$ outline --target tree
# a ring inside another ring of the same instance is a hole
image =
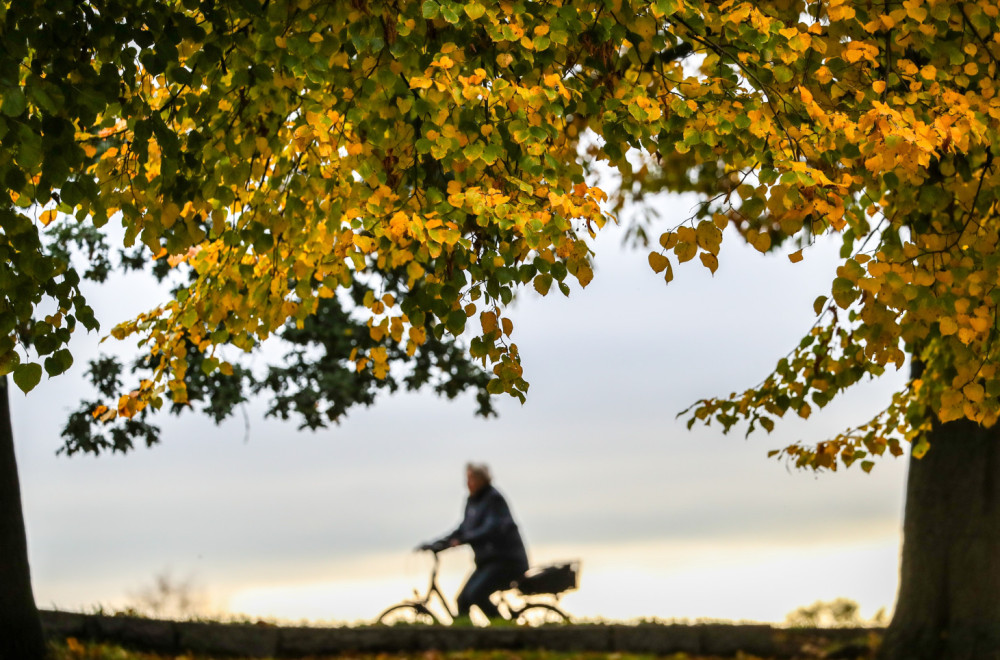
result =
[[[836,469],[838,464],[872,470],[874,455],[903,453],[903,443],[911,442],[900,591],[895,613],[880,654],[885,658],[975,658],[1000,655],[1000,576],[993,560],[998,555],[996,432],[999,387],[996,378],[996,214],[998,173],[994,163],[1000,109],[994,87],[998,54],[995,4],[906,2],[900,5],[853,2],[814,3],[703,12],[707,19],[695,39],[706,54],[703,63],[736,71],[741,107],[751,109],[743,91],[765,103],[734,119],[714,113],[699,99],[701,121],[686,130],[674,153],[626,176],[623,197],[661,188],[701,191],[706,197],[698,225],[662,234],[661,246],[683,262],[700,252],[706,267],[713,268],[708,218],[733,227],[762,252],[793,237],[802,249],[819,230],[843,234],[842,262],[828,296],[816,299],[817,325],[760,386],[725,398],[701,401],[690,409],[690,423],[718,421],[727,430],[741,419],[770,431],[775,419],[791,410],[804,418],[862,377],[879,375],[889,363],[901,368],[907,352],[913,359],[912,379],[879,416],[832,439],[812,444],[797,443],[776,453],[805,468]],[[723,125],[726,119],[768,143],[763,150],[747,149],[754,139]],[[669,260],[659,250],[650,254],[650,265],[672,277]],[[688,16],[673,17],[695,29],[699,24]],[[752,28],[733,23],[740,12]],[[794,262],[802,258],[801,248],[788,256]]]
[[[3,579],[4,589],[0,591],[0,653],[2,658],[39,658],[44,656],[44,640],[31,586],[26,539],[8,402],[8,383],[5,377],[0,382],[0,468],[3,478],[0,482],[0,547],[3,551],[3,559],[0,563],[0,575]]]
[[[51,377],[64,373],[74,362],[67,345],[78,324],[92,331],[99,325],[80,288],[81,278],[102,281],[112,266],[102,227],[118,211],[105,203],[101,176],[93,175],[99,152],[106,156],[134,134],[116,134],[116,122],[140,123],[161,112],[130,91],[147,82],[145,62],[161,62],[183,32],[199,34],[197,18],[185,14],[179,3],[150,1],[126,2],[40,0],[32,2],[0,2],[0,34],[5,45],[0,56],[0,174],[5,195],[0,195],[0,486],[0,583],[0,659],[36,660],[46,655],[42,630],[33,598],[9,408],[9,373],[20,390],[30,391],[46,372]],[[371,404],[377,391],[401,386],[395,381],[366,373],[346,374],[343,365],[352,348],[383,348],[387,363],[405,364],[411,371],[401,384],[413,390],[430,383],[438,393],[451,397],[468,388],[479,389],[479,414],[494,413],[484,389],[486,379],[450,336],[428,342],[408,353],[381,342],[351,318],[352,302],[327,299],[304,328],[289,328],[283,333],[291,343],[301,347],[286,372],[271,371],[270,380],[256,385],[247,371],[234,378],[208,370],[187,380],[209,413],[219,417],[229,413],[243,395],[238,386],[249,382],[259,389],[269,385],[277,391],[272,412],[285,416],[294,407],[312,429],[337,419],[355,404]],[[66,452],[130,448],[137,437],[151,443],[158,439],[158,429],[141,419],[125,418],[105,436],[76,415],[68,422]],[[120,368],[112,360],[102,360],[90,370],[96,386],[110,393],[117,385]],[[316,343],[326,350],[322,361],[305,363],[301,354]],[[141,267],[150,261],[147,254],[123,254],[122,266]],[[82,246],[87,261],[84,271],[74,268],[70,244]],[[153,41],[151,27],[163,32]],[[324,402],[320,411],[309,405]]]
[[[78,323],[93,330],[98,324],[79,289],[80,275],[63,260],[43,249],[38,223],[47,224],[55,214],[53,208],[31,218],[27,210],[64,203],[64,211],[80,200],[93,198],[97,187],[83,175],[90,163],[88,142],[79,140],[79,133],[95,132],[98,121],[117,101],[120,87],[136,70],[124,48],[133,39],[128,26],[121,26],[124,7],[102,6],[98,12],[89,4],[66,2],[0,2],[0,31],[4,44],[0,59],[0,175],[5,191],[0,197],[0,371],[0,466],[3,497],[0,501],[3,594],[0,598],[0,657],[37,659],[46,653],[32,593],[12,434],[8,414],[9,374],[22,390],[29,390],[41,379],[42,367],[37,361],[22,360],[17,348],[43,358],[49,376],[64,372],[73,361],[65,346]],[[146,13],[150,8],[135,7],[133,16],[152,22],[156,17]]]
[[[724,236],[735,233],[764,253],[792,243],[791,261],[802,259],[815,235],[829,232],[842,236],[844,260],[828,293],[816,300],[817,324],[758,388],[694,405],[691,420],[768,429],[788,411],[806,417],[851,385],[913,358],[920,371],[877,418],[816,444],[795,444],[777,453],[803,467],[874,466],[872,458],[911,446],[915,462],[932,450],[943,464],[983,472],[977,502],[995,511],[988,441],[979,450],[950,438],[971,428],[992,428],[1000,415],[996,338],[998,171],[994,166],[1000,110],[995,84],[1000,38],[994,1],[778,0],[770,3],[639,0],[329,2],[318,0],[161,0],[126,9],[112,2],[53,7],[79,17],[83,38],[96,40],[81,74],[116,82],[115,98],[66,137],[76,162],[54,199],[48,163],[36,186],[21,185],[25,208],[42,208],[39,221],[51,220],[58,210],[98,225],[120,214],[129,246],[140,240],[146,260],[165,260],[191,280],[173,299],[111,332],[141,338],[152,371],[98,416],[130,420],[147,408],[188,399],[192,357],[227,374],[219,345],[248,350],[288,323],[305,325],[325,301],[362,282],[369,335],[412,355],[431,337],[470,335],[469,354],[493,373],[487,389],[523,398],[527,388],[505,306],[529,282],[541,294],[592,280],[588,239],[612,217],[613,204],[586,178],[599,163],[622,175],[621,201],[651,190],[686,190],[703,195],[692,217],[644,226],[640,237],[659,237],[648,263],[669,282],[676,264],[696,259],[714,272]],[[905,558],[900,603],[884,650],[886,657],[980,657],[996,652],[1000,605],[976,587],[998,584],[997,547],[976,520],[953,508],[944,511],[946,553],[981,542],[966,573],[947,568],[926,590],[908,580],[923,571]],[[25,50],[4,83],[17,91],[0,108],[8,117],[47,117]],[[955,486],[957,469],[918,462],[911,472],[910,494]],[[354,367],[381,379],[390,376],[388,347],[379,344],[353,354]],[[929,547],[917,531],[926,512],[912,496],[904,554]],[[41,368],[29,359],[13,371],[27,389]],[[37,280],[23,303],[33,312],[42,290]],[[29,182],[36,174],[30,160],[13,169]],[[32,261],[20,256],[14,266],[30,276]]]

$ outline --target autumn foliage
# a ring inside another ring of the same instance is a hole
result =
[[[995,85],[1000,45],[996,2],[909,1],[889,3],[842,0],[765,2],[657,0],[319,2],[314,0],[209,3],[163,0],[120,10],[120,22],[103,3],[66,4],[66,15],[107,24],[107,42],[65,68],[5,70],[0,135],[19,178],[8,176],[7,218],[32,236],[51,222],[123,222],[127,239],[192,276],[176,298],[111,331],[118,339],[136,335],[154,358],[154,375],[96,414],[110,419],[186,398],[187,345],[207,354],[206,369],[232,369],[214,350],[226,344],[249,350],[292,319],[302,322],[326,299],[362,280],[375,291],[385,277],[406,282],[400,295],[373,293],[363,301],[372,338],[389,338],[411,354],[432,334],[468,335],[471,355],[493,370],[489,391],[523,398],[527,387],[506,307],[521,286],[545,293],[592,281],[590,240],[617,208],[592,175],[599,164],[619,173],[625,190],[696,190],[703,200],[693,215],[655,229],[660,244],[648,254],[649,265],[671,282],[680,263],[697,262],[715,272],[723,242],[738,235],[762,252],[789,248],[792,262],[805,258],[815,237],[832,232],[843,238],[842,263],[827,295],[816,300],[817,324],[758,388],[693,405],[690,420],[770,429],[787,412],[805,417],[863,378],[901,367],[910,353],[923,369],[878,417],[829,441],[782,450],[800,465],[826,469],[901,450],[935,423],[966,417],[990,425],[1000,417],[1000,353],[996,344],[1000,273],[997,209],[1000,176],[994,163],[1000,115]],[[111,98],[68,115],[73,153],[87,175],[59,176],[66,168],[46,150],[46,118],[71,108],[67,84],[90,90],[113,88]],[[42,374],[30,350],[16,352],[17,318],[3,308],[0,365],[28,390]],[[76,292],[50,292],[60,311],[46,320],[55,339],[33,349],[63,370],[64,329]],[[384,348],[352,354],[356,368],[384,377],[390,365]],[[28,59],[35,25],[11,5],[3,16],[23,33]],[[13,269],[27,269],[31,246],[19,247],[4,224]]]

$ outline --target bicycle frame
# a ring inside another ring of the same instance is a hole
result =
[[[447,599],[441,590],[437,583],[437,577],[440,564],[439,551],[431,551],[433,555],[433,566],[427,591],[421,599],[413,602],[418,603],[426,608],[430,604],[432,597],[436,595],[442,607],[452,621],[456,618],[457,613],[452,610],[448,603]]]

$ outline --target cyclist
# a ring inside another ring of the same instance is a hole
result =
[[[502,618],[498,609],[489,598],[492,594],[509,588],[512,581],[521,578],[529,567],[526,550],[506,500],[493,485],[489,469],[485,464],[468,463],[466,467],[467,484],[469,495],[465,505],[464,518],[456,530],[434,542],[422,545],[419,549],[438,551],[468,543],[474,552],[475,569],[462,588],[457,598],[458,614],[457,622],[468,619],[471,606],[476,605],[490,621]]]

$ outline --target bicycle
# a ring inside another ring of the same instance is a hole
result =
[[[554,597],[557,603],[561,593],[577,588],[579,571],[579,561],[573,561],[530,569],[522,578],[511,583],[510,589],[500,592],[498,607],[506,620],[522,625],[566,624],[570,622],[570,617],[555,604],[540,601],[532,598],[536,596]],[[457,617],[437,583],[440,561],[437,550],[427,550],[433,554],[434,560],[428,589],[422,596],[415,590],[416,599],[403,601],[384,610],[376,620],[376,624],[388,625],[409,624],[438,625],[450,625]],[[447,616],[446,620],[429,607],[435,595]]]

